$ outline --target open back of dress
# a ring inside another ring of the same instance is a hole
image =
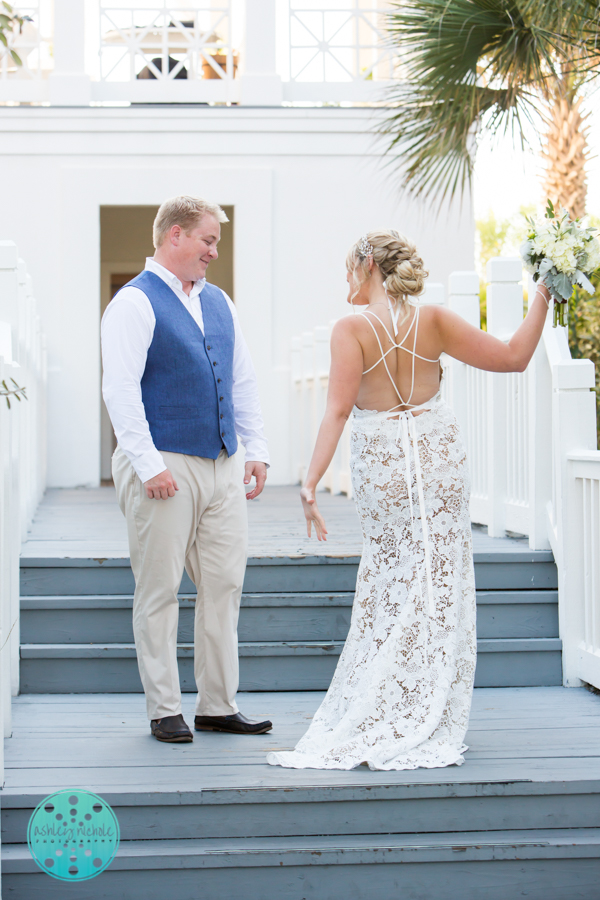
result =
[[[420,311],[420,306],[417,306],[410,325],[401,341],[397,342],[392,336],[382,319],[371,310],[360,311],[360,315],[364,317],[371,327],[376,338],[380,353],[380,358],[371,366],[363,372],[363,376],[369,373],[382,363],[400,403],[386,411],[388,415],[402,407],[407,407],[412,411],[428,408],[429,400],[422,404],[415,404],[411,402],[414,394],[415,382],[415,361],[418,357],[422,361],[439,364],[439,359],[431,359],[421,356],[416,352]],[[408,398],[404,400],[393,376],[388,367],[387,356],[396,350],[401,350],[411,356],[411,387]],[[385,352],[379,334],[370,316],[377,320],[383,328],[392,346]],[[398,315],[400,310],[395,311],[390,309],[395,338],[398,336]],[[405,345],[414,327],[412,350]]]

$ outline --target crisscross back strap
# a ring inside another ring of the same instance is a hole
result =
[[[411,323],[401,341],[397,343],[393,338],[384,322],[373,311],[369,310],[359,312],[366,320],[374,332],[381,354],[380,358],[369,368],[363,372],[363,376],[373,371],[382,361],[394,389],[400,401],[399,405],[414,406],[411,402],[415,385],[415,359],[418,358],[426,362],[439,363],[439,358],[435,360],[421,356],[416,352],[420,307],[417,306]],[[403,399],[387,364],[387,355],[397,349],[403,350],[411,355],[411,388],[408,400]],[[392,345],[388,350],[384,351],[378,332],[370,317],[371,315],[381,324]],[[414,325],[413,349],[403,346],[412,331]]]
[[[381,354],[380,359],[369,369],[362,373],[365,375],[381,362],[383,362],[387,373],[394,389],[400,401],[400,405],[406,405],[395,382],[395,381],[389,370],[386,357],[394,348],[393,346],[386,354],[383,349],[377,330],[373,323],[368,317],[366,313],[361,312],[360,314],[364,316],[372,328],[378,343]],[[386,332],[389,334],[386,327]]]

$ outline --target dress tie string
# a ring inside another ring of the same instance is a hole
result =
[[[398,412],[398,422],[397,441],[401,443],[405,461],[405,476],[409,501],[411,520],[411,527],[414,540],[414,510],[412,498],[412,482],[410,470],[411,442],[414,457],[417,488],[425,561],[428,601],[428,610],[430,618],[435,616],[435,607],[431,561],[431,551],[424,494],[422,470],[418,447],[418,440],[415,417],[410,410]],[[425,404],[418,409],[431,409],[431,404]]]

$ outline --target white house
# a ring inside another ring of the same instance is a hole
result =
[[[48,487],[94,486],[109,476],[113,437],[106,414],[101,412],[99,320],[115,289],[143,267],[145,255],[152,255],[151,222],[158,204],[172,194],[189,193],[208,197],[228,208],[232,226],[223,230],[222,255],[208,276],[233,295],[256,366],[273,461],[271,484],[292,481],[289,411],[289,354],[291,337],[346,313],[345,253],[350,244],[371,227],[392,226],[414,237],[435,283],[446,282],[451,270],[473,268],[473,223],[468,203],[437,217],[401,195],[394,170],[382,162],[383,143],[373,135],[382,110],[377,105],[393,72],[393,60],[382,43],[382,16],[373,0],[330,0],[314,3],[283,0],[181,0],[176,7],[165,0],[40,0],[18,8],[34,20],[14,39],[24,67],[10,66],[6,54],[0,64],[0,155],[2,171],[0,238],[15,241],[32,277],[48,341]]]
[[[208,272],[234,298],[256,366],[272,455],[271,484],[293,483],[305,469],[327,386],[327,345],[330,322],[346,312],[345,256],[348,246],[371,227],[393,226],[413,237],[430,271],[429,302],[443,302],[446,284],[449,306],[478,324],[478,280],[473,269],[473,223],[468,203],[435,215],[403,197],[375,132],[387,84],[400,70],[383,42],[382,18],[372,0],[265,0],[143,0],[34,0],[18,9],[33,19],[12,40],[25,65],[19,68],[0,55],[0,384],[12,376],[27,387],[29,402],[0,403],[0,645],[0,720],[10,735],[10,694],[19,691],[19,555],[21,541],[45,487],[93,487],[109,476],[113,437],[100,399],[100,318],[114,291],[142,268],[151,247],[151,221],[160,202],[177,193],[201,194],[225,206],[231,221],[224,229],[220,258]],[[443,388],[464,429],[472,478],[472,520],[487,526],[490,540],[513,530],[530,538],[520,556],[529,565],[528,552],[551,549],[558,568],[558,608],[564,684],[600,684],[600,452],[597,448],[593,366],[589,360],[572,360],[565,332],[548,322],[533,360],[525,373],[487,373],[452,360],[445,369]],[[488,264],[488,331],[506,341],[523,320],[521,260],[496,260]],[[326,478],[332,490],[348,489],[347,445],[343,442]],[[97,567],[105,562],[104,553],[87,561]]]

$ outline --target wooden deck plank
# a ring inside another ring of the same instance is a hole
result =
[[[508,778],[514,779],[571,781],[586,778],[600,782],[600,698],[583,689],[546,688],[520,689],[476,689],[471,726],[466,740],[470,747],[464,766],[445,769],[384,773],[355,770],[351,773],[313,770],[286,770],[265,765],[265,753],[270,749],[291,747],[301,737],[323,693],[263,694],[239,695],[240,708],[249,716],[270,716],[276,724],[273,733],[252,737],[197,733],[193,744],[172,746],[158,743],[150,737],[140,695],[113,695],[25,696],[14,699],[14,736],[6,742],[6,795],[17,790],[93,784],[104,790],[125,785],[141,790],[150,786],[189,790],[220,786],[276,786],[287,785],[439,783]],[[188,722],[193,721],[193,705],[183,705]],[[60,723],[60,735],[56,734],[56,723]]]
[[[48,490],[38,509],[22,553],[23,558],[97,557],[128,558],[125,522],[117,505],[113,488],[103,487],[98,489]],[[329,538],[325,544],[307,538],[296,486],[268,486],[261,497],[248,504],[250,545],[248,554],[252,557],[297,555],[337,556],[361,556],[362,535],[354,504],[344,496],[333,496],[326,492],[319,493],[318,502],[328,524]],[[487,534],[486,529],[476,526],[473,532],[476,553],[528,552],[527,541],[512,538],[492,539]]]
[[[140,768],[134,765],[101,769],[94,768],[26,769],[7,772],[6,783],[1,793],[3,809],[11,807],[10,798],[31,795],[38,798],[33,805],[53,791],[65,788],[84,788],[99,792],[111,803],[110,794],[130,794],[130,803],[139,804],[145,795],[155,803],[158,793],[178,805],[183,793],[191,803],[194,792],[231,791],[229,802],[237,802],[235,795],[241,791],[314,789],[313,800],[327,800],[326,791],[343,787],[384,788],[389,793],[392,787],[410,787],[413,800],[419,797],[418,786],[444,786],[445,795],[453,796],[459,785],[498,785],[505,790],[508,783],[514,795],[520,784],[538,788],[547,794],[562,793],[558,788],[579,786],[581,793],[594,794],[596,807],[600,799],[600,762],[596,759],[556,758],[537,761],[517,758],[498,760],[473,760],[459,767],[391,773],[372,772],[364,767],[350,772],[314,770],[289,770],[266,765],[244,766],[194,765],[168,768],[163,764]],[[128,803],[126,795],[120,801]]]

